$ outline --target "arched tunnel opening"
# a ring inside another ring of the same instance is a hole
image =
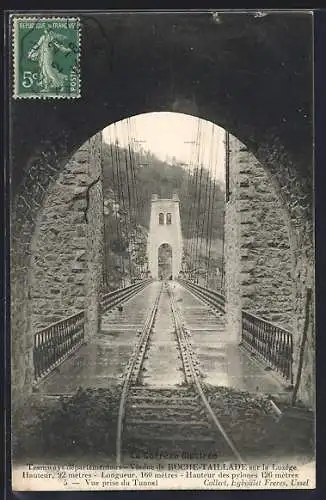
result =
[[[136,334],[141,338],[142,315],[153,296],[143,288],[153,277],[147,246],[152,205],[165,199],[179,205],[182,245],[178,243],[177,272],[173,272],[174,254],[154,258],[163,282],[171,274],[176,280],[160,294],[162,308],[193,310],[194,330],[200,332],[202,311],[191,300],[204,300],[212,340],[202,342],[197,355],[206,362],[209,383],[219,385],[216,376],[222,366],[220,386],[245,377],[237,370],[243,359],[233,345],[248,343],[251,359],[263,356],[267,371],[279,371],[285,377],[290,395],[296,388],[299,404],[314,407],[314,325],[313,310],[314,264],[312,180],[312,58],[303,40],[311,38],[311,21],[306,15],[259,17],[225,14],[218,23],[208,14],[154,16],[150,22],[138,16],[81,16],[84,37],[83,96],[82,100],[33,103],[34,128],[29,127],[28,101],[12,102],[11,311],[12,350],[12,385],[14,405],[21,406],[22,396],[43,390],[39,379],[49,376],[40,352],[48,342],[47,362],[58,358],[56,339],[83,327],[83,337],[78,333],[63,339],[73,353],[86,341],[83,361],[75,366],[84,385],[128,361],[127,345]],[[175,135],[175,151],[162,133],[153,131],[168,157],[159,157],[145,143],[135,127],[138,118],[170,114],[193,121],[195,132],[182,139],[183,125]],[[107,306],[118,303],[120,293],[129,300],[134,286],[139,292],[134,317],[123,327],[129,340],[114,353],[108,343],[99,347],[94,340],[98,332],[114,343],[121,333],[111,325],[127,315],[129,301],[118,310]],[[174,230],[175,212],[169,207],[156,220],[158,230]],[[69,391],[74,389],[67,357],[59,369]],[[163,335],[156,353],[159,360],[167,344],[176,340]],[[222,351],[217,340],[219,331],[230,332]],[[169,314],[155,316],[157,335]],[[139,37],[131,50],[126,35]],[[54,325],[67,317],[66,331]],[[288,35],[300,32],[295,45]],[[177,154],[186,146],[189,159]],[[148,360],[147,381],[154,366]],[[251,390],[258,392],[263,375]],[[219,323],[209,318],[213,308]],[[189,288],[181,294],[182,279]],[[179,359],[173,350],[170,359]],[[217,163],[223,176],[217,176]]]
[[[158,249],[158,261],[159,275],[159,279],[163,280],[172,279],[172,267],[173,251],[171,245],[166,243],[162,243]]]
[[[292,333],[295,322],[295,246],[291,221],[277,180],[237,138],[213,124],[190,115],[160,112],[140,115],[111,125],[86,142],[65,166],[57,181],[52,184],[43,207],[39,212],[32,242],[31,291],[31,334],[65,317],[82,312],[91,303],[90,317],[94,319],[89,329],[91,337],[100,324],[100,297],[117,289],[128,286],[150,276],[156,279],[181,278],[220,293],[226,297],[226,318],[230,341],[243,342],[243,310]],[[159,231],[175,231],[174,223],[180,216],[180,266],[172,269],[172,258],[163,273],[162,257],[148,248],[152,232],[157,245],[167,237]],[[180,214],[177,218],[171,209],[163,204],[177,195]],[[154,227],[150,226],[151,208],[155,196],[161,210],[155,218]],[[177,130],[186,130],[188,122],[189,132],[175,138]],[[187,149],[177,157],[172,153],[183,147]],[[148,136],[149,146],[144,144],[147,129],[153,133]],[[163,128],[172,129],[176,130],[165,137]],[[151,257],[156,263],[157,271],[151,269]],[[161,138],[151,145],[152,136]],[[158,157],[150,148],[158,148]]]

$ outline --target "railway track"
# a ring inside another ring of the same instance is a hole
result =
[[[121,465],[123,454],[135,458],[191,458],[210,457],[218,459],[231,459],[243,463],[241,456],[212,409],[202,387],[201,378],[197,361],[191,347],[190,340],[171,288],[168,283],[163,282],[153,306],[149,311],[138,341],[128,365],[123,382],[118,417],[116,447],[116,459],[117,465]],[[181,386],[174,388],[155,388],[141,385],[141,372],[155,320],[162,294],[168,294],[172,314],[175,338],[178,348],[181,367],[184,375],[184,382]]]

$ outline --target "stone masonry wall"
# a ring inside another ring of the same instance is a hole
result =
[[[229,199],[226,206],[225,241],[226,276],[226,295],[230,310],[240,308],[236,296],[241,295],[241,307],[250,312],[292,330],[293,326],[293,307],[294,293],[292,271],[293,265],[287,221],[285,213],[278,197],[274,192],[273,187],[268,176],[263,168],[252,154],[234,136],[229,136]],[[235,311],[231,314],[237,317],[236,325],[232,327],[238,329],[238,315]],[[230,319],[234,323],[235,319]]]
[[[285,187],[280,187],[278,177],[273,173],[277,168],[276,164],[265,169],[240,141],[229,134],[229,199],[226,204],[225,245],[225,289],[227,301],[227,310],[231,311],[229,322],[230,331],[236,332],[236,338],[240,339],[239,316],[240,307],[250,312],[286,328],[293,332],[294,344],[293,362],[294,384],[298,382],[298,371],[300,354],[303,360],[301,379],[298,385],[297,399],[312,407],[315,402],[315,348],[314,331],[315,327],[314,312],[314,267],[313,224],[309,217],[306,198],[292,195],[291,202],[296,208],[295,214],[285,197]],[[288,175],[287,169],[283,169],[283,185],[287,180],[291,185],[298,182],[296,177]],[[241,298],[241,307],[237,297]],[[309,302],[309,292],[312,296]]]
[[[102,186],[100,181],[89,188],[88,202],[87,197],[88,186],[101,175],[100,156],[100,144],[101,138],[98,134],[86,142],[75,154],[62,171],[57,180],[50,189],[42,209],[39,213],[32,244],[31,285],[32,315],[32,327],[34,331],[84,309],[86,302],[86,297],[90,298],[98,287],[97,283],[100,279],[102,257],[101,248],[103,243]],[[92,304],[92,315],[96,314],[97,302]]]
[[[240,280],[242,295],[242,308],[291,330],[293,329],[293,300],[292,253],[290,247],[289,233],[285,213],[278,197],[274,192],[268,176],[263,168],[252,154],[241,146],[239,153],[239,170],[240,196],[239,203],[241,232],[241,275]]]
[[[85,333],[87,337],[93,336],[98,332],[100,325],[100,301],[103,287],[104,245],[104,217],[103,208],[104,204],[103,193],[103,181],[101,160],[102,150],[102,136],[100,132],[89,141],[89,149],[88,176],[92,181],[88,189],[88,206],[85,211],[84,216],[86,220],[86,231],[87,263],[88,267],[85,293],[86,331]]]
[[[241,214],[239,209],[240,199],[240,187],[239,176],[240,164],[237,160],[240,152],[240,145],[239,141],[235,141],[231,144],[232,150],[232,166],[229,170],[228,182],[226,188],[226,194],[227,196],[225,210],[224,237],[224,255],[225,277],[226,314],[227,326],[227,330],[229,333],[230,341],[241,341],[242,321],[241,313],[242,309],[241,284],[240,286],[241,270],[240,241],[241,225]]]

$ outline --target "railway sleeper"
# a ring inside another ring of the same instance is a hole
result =
[[[124,439],[129,439],[134,437],[146,439],[150,439],[156,436],[168,436],[176,434],[181,435],[184,437],[195,437],[199,435],[208,436],[213,436],[217,439],[221,440],[222,438],[214,432],[213,433],[210,425],[203,426],[200,422],[196,425],[192,422],[180,422],[178,426],[176,423],[172,424],[167,424],[161,421],[156,424],[134,424],[126,426],[124,432]]]
[[[128,403],[127,406],[127,411],[129,410],[133,412],[137,412],[139,411],[143,412],[147,410],[154,410],[162,412],[171,412],[175,411],[185,413],[193,412],[199,408],[197,403],[192,404],[186,403],[182,404],[178,403],[172,404],[170,403],[168,406],[157,403]]]
[[[164,427],[169,426],[193,426],[197,427],[197,426],[205,428],[211,428],[211,424],[207,421],[198,421],[197,419],[183,420],[178,420],[174,418],[165,420],[161,418],[161,414],[159,419],[147,419],[149,420],[143,419],[129,418],[126,423],[127,427],[136,425],[153,426],[155,427],[163,425]]]
[[[164,436],[158,435],[151,436],[150,440],[152,441],[171,442],[169,441],[178,442],[191,442],[195,443],[206,442],[216,443],[216,439],[213,435],[206,436],[208,435],[201,435],[197,433],[196,435],[186,436],[178,434],[168,435]],[[133,435],[128,442],[128,444],[133,442],[138,441],[138,439],[142,440],[142,443],[146,444],[146,440],[144,440],[142,436],[138,438]]]
[[[178,401],[181,399],[184,401],[188,400],[194,401],[198,401],[198,395],[193,389],[185,388],[177,387],[179,388],[161,388],[159,389],[140,386],[139,387],[135,387],[130,391],[128,395],[128,399],[132,398],[132,399],[165,400],[173,400]]]
[[[203,416],[205,410],[197,407],[199,405],[184,406],[180,403],[177,405],[157,405],[153,404],[147,405],[127,405],[126,409],[126,413],[127,417],[132,419],[141,417],[142,421],[146,419],[147,415],[154,416],[159,416],[159,419],[168,416],[174,419],[178,418],[182,418],[185,420],[197,420]]]
[[[149,441],[161,439],[162,440],[169,440],[171,436],[182,438],[185,440],[200,441],[204,438],[209,438],[217,442],[221,442],[221,437],[210,432],[207,429],[198,427],[195,430],[194,428],[188,429],[188,432],[181,428],[176,427],[167,429],[161,427],[159,428],[151,428],[146,430],[146,431],[140,428],[126,429],[124,432],[124,441],[127,442],[135,440]]]
[[[151,454],[156,457],[167,458],[196,458],[199,456],[203,458],[213,458],[221,460],[234,459],[228,447],[214,436],[210,436],[198,434],[189,436],[186,436],[175,433],[167,435],[159,435],[148,437],[139,436],[141,437],[131,436],[125,440],[123,446],[125,454],[131,453],[133,455],[139,453],[139,457],[147,454]],[[189,452],[189,456],[185,455]]]

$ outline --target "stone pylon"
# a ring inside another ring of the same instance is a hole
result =
[[[181,269],[183,247],[179,207],[179,198],[177,194],[173,194],[172,199],[160,199],[157,194],[153,194],[152,198],[150,224],[147,249],[149,270],[153,279],[158,279],[158,257],[159,247],[163,244],[169,244],[172,249],[172,278],[176,279]]]

